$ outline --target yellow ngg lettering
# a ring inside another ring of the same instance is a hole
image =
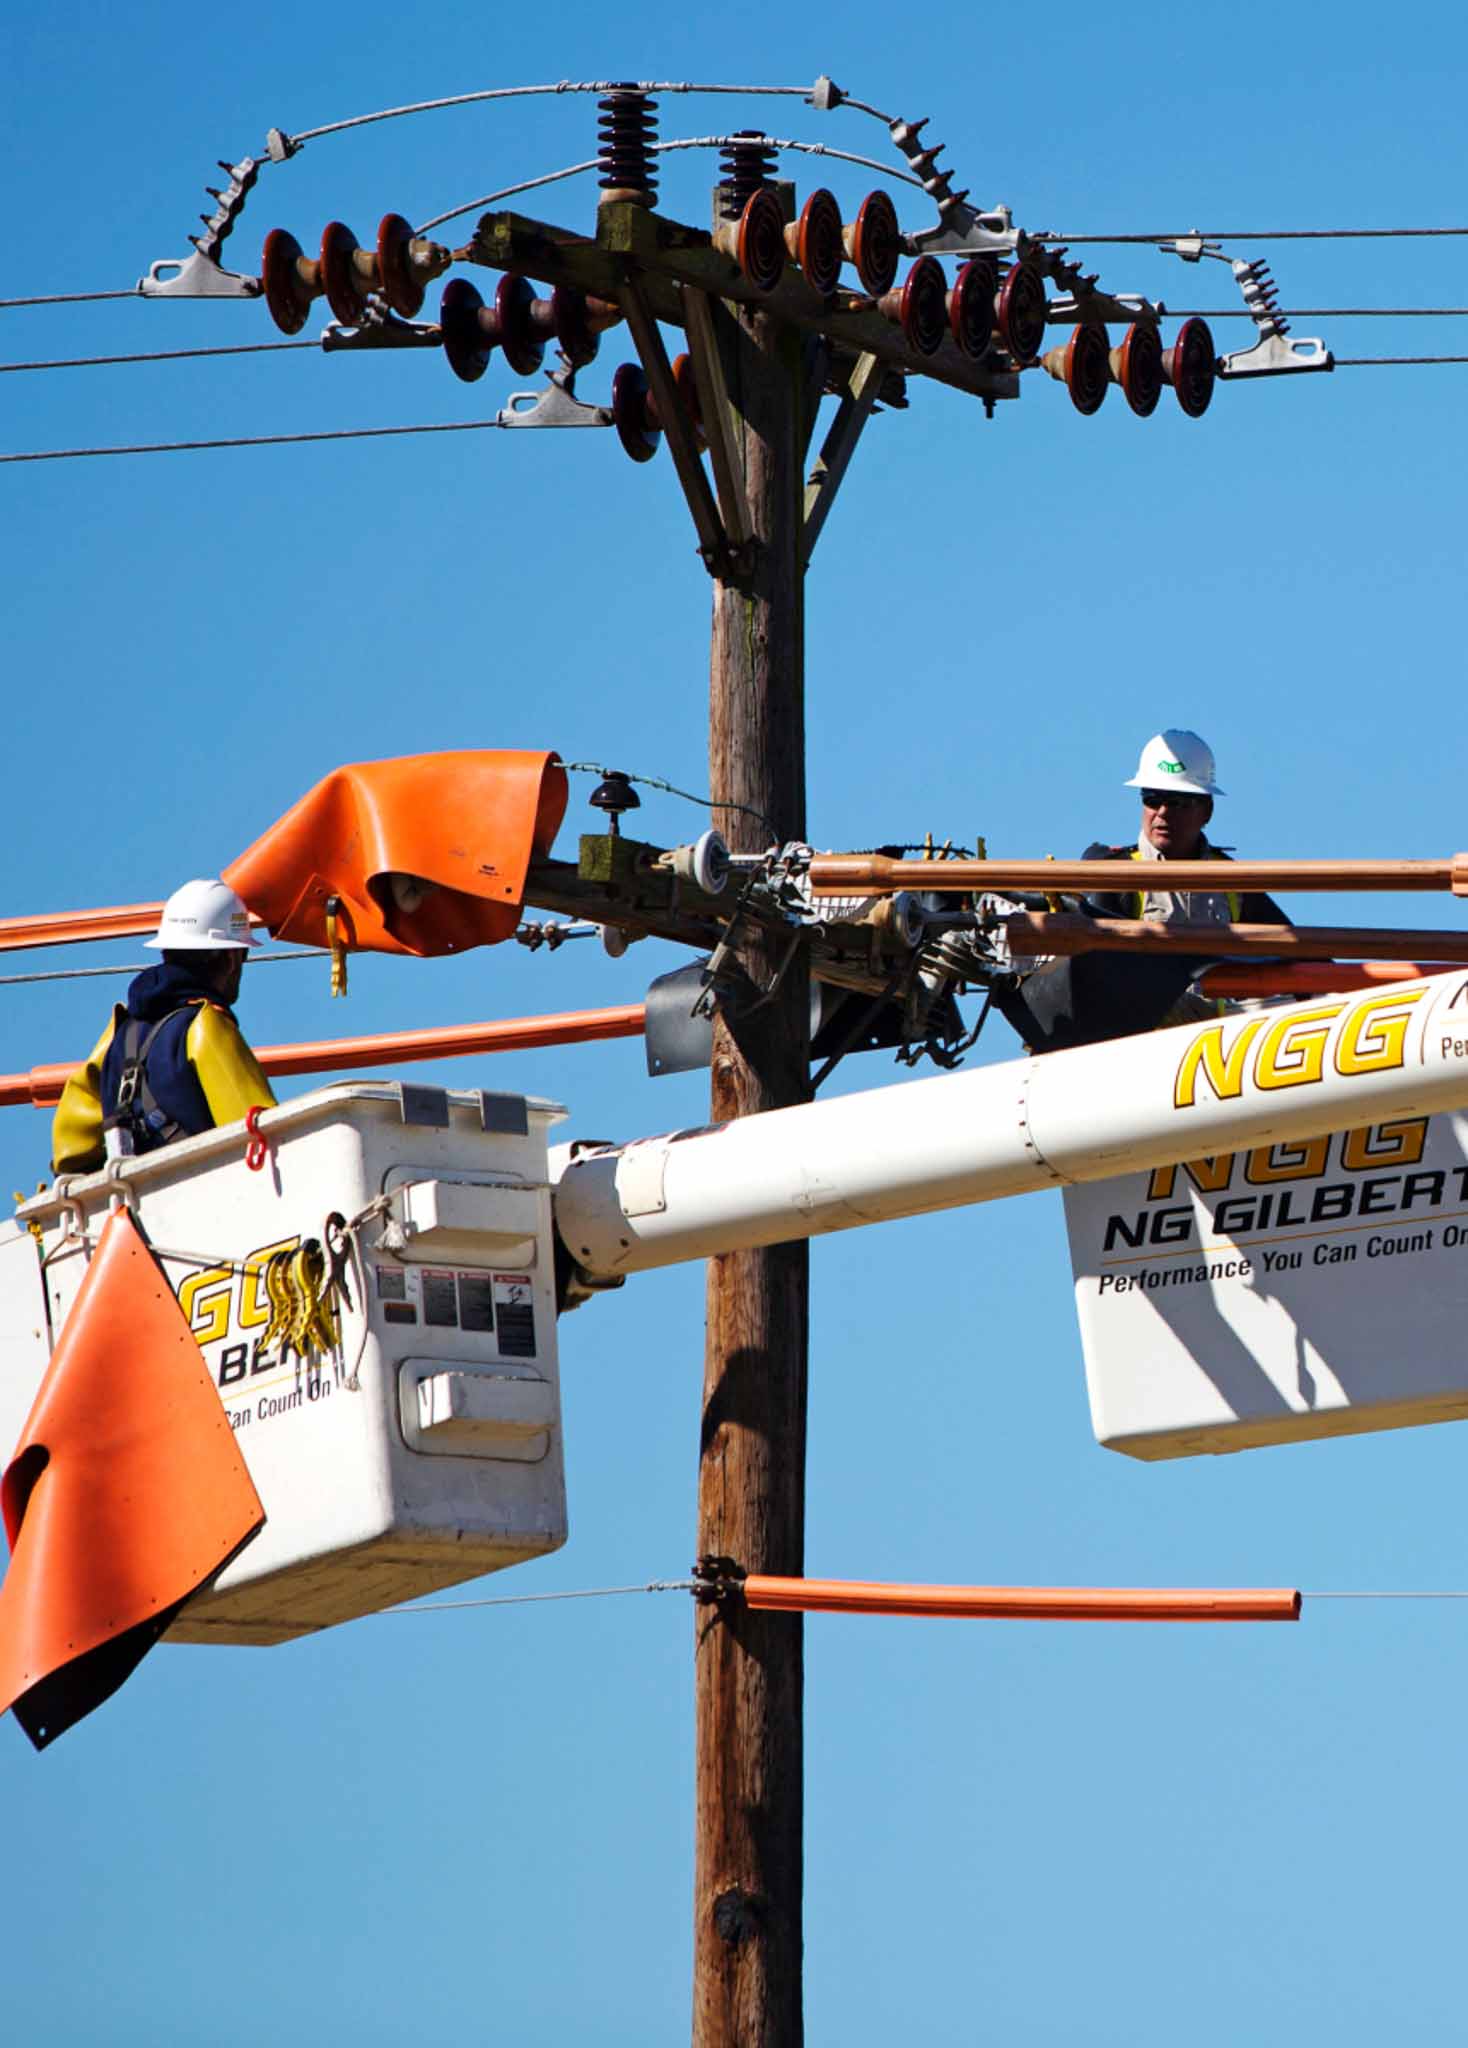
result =
[[[1205,1193],[1219,1192],[1229,1187],[1236,1155],[1232,1153],[1207,1157],[1184,1163],[1183,1169],[1198,1190]],[[1170,1200],[1174,1192],[1178,1167],[1170,1164],[1153,1169],[1149,1179],[1147,1200]]]
[[[1400,1067],[1404,1062],[1404,1042],[1413,1007],[1428,991],[1421,987],[1399,994],[1376,996],[1354,1006],[1344,1023],[1335,1050],[1335,1067],[1342,1076]]]
[[[192,1274],[185,1278],[178,1290],[179,1304],[201,1347],[225,1336],[228,1332],[234,1275],[229,1267],[222,1267]]]
[[[1357,1128],[1343,1134],[1342,1165],[1350,1171],[1365,1171],[1380,1165],[1414,1165],[1422,1160],[1429,1119],[1423,1117],[1388,1121],[1375,1126]]]
[[[1331,1025],[1346,1006],[1340,1002],[1315,1005],[1292,1012],[1272,1025],[1261,1043],[1255,1062],[1254,1081],[1261,1090],[1271,1090],[1318,1082],[1321,1077],[1325,1048]]]
[[[1242,1095],[1246,1060],[1255,1040],[1266,1022],[1258,1017],[1249,1020],[1237,1034],[1225,1053],[1224,1047],[1225,1025],[1221,1023],[1206,1026],[1187,1048],[1179,1067],[1175,1084],[1174,1105],[1178,1108],[1195,1106],[1200,1067],[1208,1085],[1220,1100]]]
[[[1326,1171],[1330,1142],[1329,1134],[1304,1142],[1280,1141],[1272,1145],[1254,1148],[1247,1155],[1246,1180],[1253,1185],[1266,1185],[1320,1176]]]

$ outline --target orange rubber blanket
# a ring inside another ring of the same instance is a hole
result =
[[[224,872],[224,878],[278,939],[317,946],[329,944],[327,899],[339,899],[339,936],[349,947],[434,957],[509,938],[518,924],[531,857],[548,853],[567,804],[567,777],[555,753],[462,750],[342,766],[322,780]]]
[[[169,1624],[182,1602],[223,1567],[264,1524],[264,1511],[195,1337],[158,1262],[126,1211],[108,1218],[0,1487],[11,1558],[0,1592],[0,1713],[9,1707],[39,1750],[116,1691]]]

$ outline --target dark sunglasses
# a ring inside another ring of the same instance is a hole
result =
[[[1209,800],[1205,797],[1197,794],[1152,788],[1143,788],[1140,793],[1143,806],[1154,809],[1166,807],[1175,808],[1192,808]]]

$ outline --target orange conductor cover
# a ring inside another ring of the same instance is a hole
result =
[[[763,1609],[981,1618],[1156,1621],[1293,1621],[1299,1618],[1302,1597],[1295,1589],[1139,1589],[950,1586],[805,1579],[749,1574],[741,1583],[747,1605]]]
[[[44,1747],[116,1691],[160,1636],[184,1600],[223,1567],[264,1524],[264,1511],[194,1336],[157,1261],[126,1211],[111,1214],[59,1338],[24,1430],[0,1482],[0,1499],[12,1556],[0,1593],[0,1713],[9,1706],[37,1749]]]
[[[338,938],[356,948],[422,956],[442,955],[510,938],[519,920],[530,860],[549,851],[568,799],[565,771],[554,753],[463,750],[344,766],[323,779],[224,872],[224,878],[278,939],[319,946],[328,945],[327,899],[340,899]]]

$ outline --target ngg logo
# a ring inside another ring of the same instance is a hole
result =
[[[1174,1106],[1180,1109],[1194,1107],[1202,1082],[1219,1100],[1240,1097],[1247,1082],[1264,1091],[1318,1083],[1322,1078],[1327,1046],[1331,1045],[1333,1070],[1344,1077],[1402,1067],[1406,1033],[1414,1008],[1428,991],[1419,985],[1397,993],[1371,996],[1353,1003],[1343,998],[1291,1010],[1271,1020],[1264,1014],[1247,1019],[1226,1045],[1227,1025],[1220,1021],[1201,1030],[1184,1053],[1175,1079]]]

